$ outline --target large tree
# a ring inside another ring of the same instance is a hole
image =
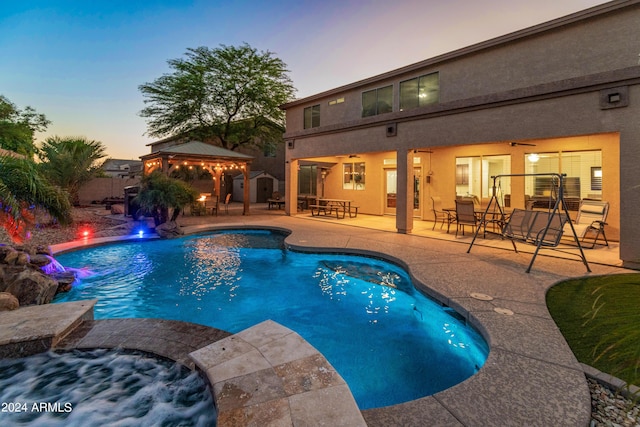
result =
[[[34,134],[45,130],[50,123],[46,118],[44,114],[39,114],[32,108],[28,106],[21,110],[19,109],[4,96],[0,94],[0,148],[6,149],[21,154],[32,157],[37,151]]]
[[[139,114],[147,120],[148,134],[153,137],[184,136],[207,141],[215,141],[224,148],[232,150],[244,145],[261,147],[282,140],[285,116],[279,106],[293,99],[295,90],[287,73],[286,64],[271,52],[258,51],[247,44],[239,46],[224,46],[213,49],[205,47],[189,48],[184,59],[169,60],[168,64],[173,69],[172,73],[163,75],[154,81],[139,86],[147,105]]]
[[[53,183],[66,190],[69,194],[73,204],[79,204],[79,198],[78,193],[81,186],[96,176],[100,168],[98,160],[106,156],[105,146],[100,142],[81,137],[62,137],[54,136],[46,139],[43,143],[38,154],[41,161],[40,168],[43,174]]]
[[[38,172],[37,166],[32,160],[14,155],[0,154],[0,226],[6,229],[11,239],[17,242],[22,242],[28,235],[29,230],[35,223],[34,208],[38,207],[43,209],[63,224],[71,223],[71,209],[67,194],[59,188],[52,185]]]

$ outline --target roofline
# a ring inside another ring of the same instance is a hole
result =
[[[359,87],[367,85],[403,74],[408,73],[441,63],[502,45],[536,35],[578,22],[640,4],[640,0],[614,0],[609,2],[586,9],[558,18],[484,41],[421,61],[374,76],[287,103],[279,107],[284,110],[322,98],[334,95]]]

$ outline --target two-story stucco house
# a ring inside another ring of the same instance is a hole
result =
[[[359,206],[361,214],[395,215],[397,232],[410,233],[415,221],[432,220],[432,197],[438,196],[445,205],[453,205],[456,197],[473,196],[486,203],[493,195],[491,176],[548,173],[566,174],[566,205],[575,211],[581,199],[600,199],[610,203],[606,236],[620,242],[620,257],[626,266],[640,268],[640,0],[616,0],[564,17],[282,105],[287,114],[286,142],[287,213],[297,214],[299,193],[350,200]],[[524,207],[527,201],[549,196],[548,181],[532,175],[500,179],[497,197],[503,206]]]

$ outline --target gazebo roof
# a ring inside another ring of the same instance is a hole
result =
[[[174,155],[182,157],[188,157],[199,156],[209,158],[217,158],[226,160],[249,161],[253,159],[253,157],[248,155],[225,149],[221,147],[201,142],[202,141],[192,141],[185,143],[165,148],[140,157],[143,160],[155,157],[162,157],[163,154],[170,155]]]

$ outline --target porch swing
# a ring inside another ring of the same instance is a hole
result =
[[[513,174],[492,176],[493,182],[492,195],[481,217],[472,240],[467,251],[469,253],[482,227],[486,232],[487,224],[499,227],[501,237],[510,240],[516,253],[518,252],[516,241],[536,246],[534,253],[526,272],[529,273],[540,249],[545,248],[558,250],[565,224],[569,225],[580,254],[580,257],[588,272],[591,272],[580,242],[570,217],[564,196],[564,180],[567,174],[547,173],[538,173],[534,174]],[[549,201],[547,210],[534,210],[528,206],[524,209],[514,209],[511,215],[507,216],[499,202],[498,196],[501,186],[502,177],[547,177]]]

